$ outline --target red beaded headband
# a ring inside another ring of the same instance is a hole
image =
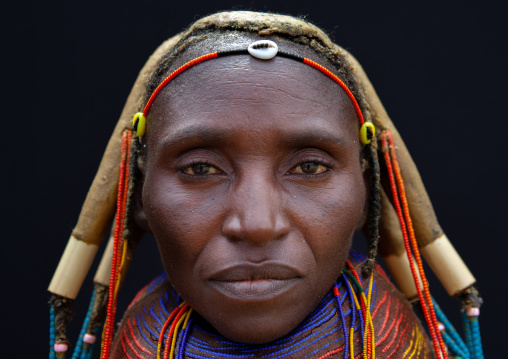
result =
[[[277,55],[295,60],[311,66],[326,75],[338,84],[346,93],[352,102],[359,120],[361,126],[360,131],[360,138],[362,143],[369,144],[375,133],[375,128],[372,123],[364,120],[363,115],[356,99],[348,87],[333,73],[321,65],[305,57],[279,50],[275,42],[268,40],[261,40],[253,42],[247,49],[242,49],[219,51],[200,56],[186,63],[175,70],[159,84],[150,97],[142,112],[136,114],[133,119],[133,129],[138,137],[143,136],[146,128],[146,118],[153,103],[160,91],[172,80],[181,73],[197,64],[210,59],[232,55],[249,54],[257,58],[265,60],[271,59]]]

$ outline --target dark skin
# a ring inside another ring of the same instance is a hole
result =
[[[169,279],[136,301],[125,314],[116,337],[113,351],[116,357],[154,357],[160,318],[148,315],[147,309],[159,314],[176,307],[176,298],[165,293],[173,293],[173,286],[198,314],[195,324],[234,341],[253,344],[266,343],[284,336],[297,327],[331,289],[342,270],[350,248],[353,234],[364,225],[367,212],[367,176],[362,170],[358,120],[352,104],[340,87],[328,78],[305,64],[279,57],[265,61],[242,55],[211,60],[194,67],[179,76],[159,94],[149,114],[147,132],[143,140],[145,147],[139,162],[141,173],[136,213],[137,225],[155,234],[163,263]],[[388,281],[376,272],[376,297],[380,302],[374,304],[373,318],[378,357],[402,358],[410,352],[419,357],[429,357],[428,344],[410,305]],[[327,340],[339,340],[329,348],[322,348],[319,342],[290,357],[317,356],[345,344],[338,331]],[[216,348],[229,345],[201,331],[195,330],[192,335]],[[299,45],[284,43],[284,49],[309,56],[308,49]],[[355,356],[362,351],[360,329],[354,332]],[[177,66],[198,56],[192,49],[178,58]],[[271,355],[270,350],[257,346],[256,356]],[[294,340],[304,340],[313,333],[311,328]],[[350,309],[347,300],[343,305],[343,312]],[[167,309],[161,307],[161,298],[165,298]],[[356,262],[357,271],[361,271],[361,263]],[[363,287],[369,286],[366,278]]]
[[[342,89],[325,76],[303,64],[281,57],[266,62],[246,55],[218,59],[201,64],[181,75],[158,96],[148,117],[146,163],[143,169],[142,205],[150,229],[156,237],[165,269],[173,285],[184,299],[219,332],[232,340],[249,343],[264,343],[283,336],[296,327],[330,289],[344,265],[354,232],[362,226],[365,219],[366,187],[360,161],[359,123],[352,104]]]

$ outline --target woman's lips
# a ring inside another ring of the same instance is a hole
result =
[[[243,301],[261,301],[270,299],[283,293],[289,290],[303,278],[303,274],[299,270],[286,265],[269,263],[267,264],[244,264],[236,265],[223,269],[212,274],[208,280],[209,284],[222,294],[233,299]]]

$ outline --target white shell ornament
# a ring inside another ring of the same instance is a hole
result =
[[[261,40],[253,42],[249,45],[248,50],[249,54],[257,58],[265,60],[274,58],[278,51],[278,47],[276,43],[272,41],[268,40]]]

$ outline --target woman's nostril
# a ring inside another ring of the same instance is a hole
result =
[[[259,244],[283,238],[289,233],[290,229],[289,223],[283,214],[278,211],[275,213],[268,210],[266,211],[259,211],[254,213],[242,212],[232,213],[226,220],[223,227],[223,234],[228,238],[236,241],[241,240]]]

